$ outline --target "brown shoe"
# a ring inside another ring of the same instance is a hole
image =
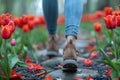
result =
[[[63,71],[72,72],[78,71],[77,70],[77,64],[78,66],[77,61],[77,56],[79,52],[77,51],[75,45],[74,45],[72,40],[70,40],[67,44],[63,50]]]
[[[57,41],[56,36],[52,35],[50,35],[47,43],[48,43],[47,48],[46,46],[47,50],[47,56],[50,57],[54,57],[58,55],[58,45]]]

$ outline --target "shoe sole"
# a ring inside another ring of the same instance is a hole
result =
[[[56,57],[58,54],[58,52],[56,51],[47,51],[47,55],[45,55],[51,58],[52,57]]]
[[[66,72],[76,72],[77,70],[77,65],[78,67],[77,61],[70,59],[66,60],[64,60],[63,63],[63,71]]]

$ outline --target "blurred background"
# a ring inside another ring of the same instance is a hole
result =
[[[31,16],[35,18],[39,18],[40,20],[39,19],[40,24],[35,27],[34,23],[34,21],[30,21],[29,24],[30,30],[28,27],[28,23],[21,26],[19,25],[17,25],[18,27],[15,32],[13,36],[13,37],[17,38],[22,35],[26,36],[27,35],[28,37],[26,37],[27,39],[29,38],[31,44],[43,44],[43,46],[46,46],[46,42],[48,37],[48,33],[46,29],[46,26],[45,21],[43,16],[42,5],[42,0],[0,0],[0,15],[4,14],[5,13],[9,13],[13,16],[17,16],[18,18],[18,23],[23,24],[21,21],[21,19],[25,19],[27,17]],[[112,9],[117,10],[118,10],[118,5],[120,4],[120,0],[83,0],[84,2],[84,9],[82,18],[80,26],[81,33],[86,34],[88,33],[89,34],[86,38],[90,38],[88,36],[90,35],[94,36],[95,34],[93,26],[93,23],[99,21],[103,23],[102,17],[104,16],[104,8],[107,7],[112,7]],[[65,33],[64,20],[64,4],[65,0],[58,0],[59,5],[59,9],[58,26],[58,32],[57,30],[60,39],[64,39],[63,38]],[[80,35],[80,37],[85,37],[79,34],[78,39]],[[22,32],[21,29],[22,29],[24,31]],[[32,28],[31,30],[31,26],[32,24]],[[19,33],[23,33],[20,35]],[[40,26],[40,27],[36,27],[38,26]],[[30,37],[29,36],[33,36],[31,37]],[[62,40],[60,41],[63,42]]]
[[[43,15],[42,10],[42,0],[0,0],[0,14],[5,13],[11,13],[9,14],[20,16],[24,14],[30,14],[39,15]],[[116,8],[117,6],[120,2],[120,0],[83,0],[84,2],[84,13],[93,13],[97,10],[103,10],[103,8],[107,6],[112,6],[110,7]],[[59,4],[59,14],[63,14],[64,10],[64,0],[58,0]]]

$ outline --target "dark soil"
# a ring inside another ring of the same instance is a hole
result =
[[[45,75],[50,72],[56,70],[60,69],[58,67],[59,64],[57,63],[53,64],[55,65],[50,65],[46,66],[48,65],[44,66],[44,68],[47,72],[47,73],[41,76],[36,76],[35,74],[42,71],[43,70],[36,71],[32,70],[34,71],[30,71],[26,68],[20,67],[16,66],[18,67],[15,67],[17,73],[18,73],[22,74],[23,78],[22,80],[44,80]],[[99,77],[94,78],[94,80],[108,80],[108,78],[106,76],[106,72],[108,68],[111,68],[108,66],[106,66],[96,61],[96,59],[104,59],[103,58],[99,53],[97,57],[98,58],[95,59],[89,56],[89,55],[86,57],[84,58],[88,58],[93,60],[93,64],[89,67],[89,66],[84,65],[82,61],[78,62],[79,66],[78,64],[78,68],[82,69],[86,69],[97,70],[99,74]],[[82,48],[78,51],[83,51],[79,53],[81,54],[78,56],[85,57],[81,55],[83,55],[91,53],[87,50],[85,49],[87,48]],[[39,60],[39,63],[41,63],[41,61],[44,61],[47,59],[45,58],[43,58],[43,60],[42,58],[40,62]],[[93,42],[92,45],[94,45]]]

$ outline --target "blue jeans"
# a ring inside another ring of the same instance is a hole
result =
[[[83,0],[65,0],[64,10],[65,22],[65,27],[66,37],[70,35],[75,36],[77,39],[78,29],[80,24],[81,16],[82,18],[83,6]],[[58,10],[58,4],[57,0],[43,0],[42,5],[43,3],[43,11],[46,23],[47,29],[48,29],[48,33],[52,35],[52,34],[56,34],[57,26]]]

